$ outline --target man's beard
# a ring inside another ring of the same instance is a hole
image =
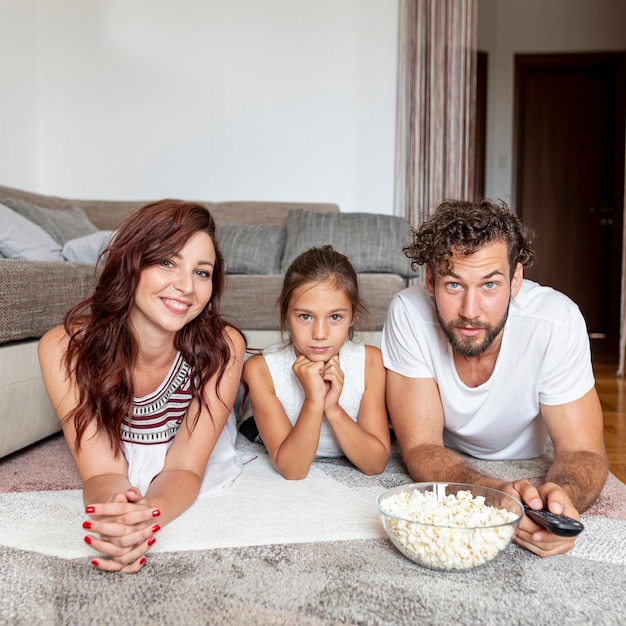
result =
[[[446,324],[441,316],[435,301],[436,315],[442,329],[454,352],[466,358],[470,358],[482,355],[493,343],[503,329],[508,317],[510,302],[501,320],[494,326],[479,321],[461,320],[457,320]],[[479,342],[476,337],[468,337],[460,336],[453,331],[461,327],[480,328],[484,330],[484,338]]]

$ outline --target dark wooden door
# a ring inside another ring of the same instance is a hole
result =
[[[515,62],[515,165],[514,205],[517,212],[536,232],[537,263],[525,273],[527,277],[560,290],[572,298],[581,308],[592,338],[601,340],[600,351],[616,354],[619,337],[624,176],[624,69],[626,53],[562,55],[516,55]]]

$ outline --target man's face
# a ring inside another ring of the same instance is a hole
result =
[[[469,358],[485,354],[490,348],[497,352],[499,349],[502,333],[508,314],[510,299],[516,296],[521,286],[523,274],[522,265],[518,263],[511,281],[507,248],[505,242],[494,242],[467,256],[456,252],[452,256],[452,270],[444,275],[433,276],[429,266],[426,273],[426,286],[435,300],[437,316],[443,331],[455,352],[460,355]]]

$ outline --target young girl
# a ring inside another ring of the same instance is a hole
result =
[[[389,427],[385,401],[385,373],[379,348],[351,342],[355,323],[367,313],[358,292],[357,274],[345,255],[326,246],[308,250],[295,259],[287,271],[279,299],[281,331],[288,331],[289,341],[271,347],[249,358],[245,364],[243,376],[257,428],[277,470],[287,479],[304,479],[315,457],[335,457],[344,455],[364,473],[372,475],[384,471],[390,449]]]
[[[39,356],[45,386],[59,419],[82,480],[86,515],[92,517],[83,523],[87,543],[106,556],[93,559],[92,565],[106,571],[136,572],[141,568],[161,526],[184,512],[200,494],[227,488],[241,472],[241,463],[234,449],[236,429],[232,410],[241,374],[245,342],[238,330],[226,324],[219,312],[224,285],[224,260],[215,239],[215,222],[206,208],[199,204],[165,199],[145,206],[126,218],[105,252],[106,260],[93,295],[69,310],[63,325],[50,330],[39,343]]]

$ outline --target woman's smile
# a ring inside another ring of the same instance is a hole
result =
[[[184,314],[190,309],[191,303],[184,302],[180,300],[166,297],[162,297],[161,299],[165,306],[171,311],[176,314]]]

